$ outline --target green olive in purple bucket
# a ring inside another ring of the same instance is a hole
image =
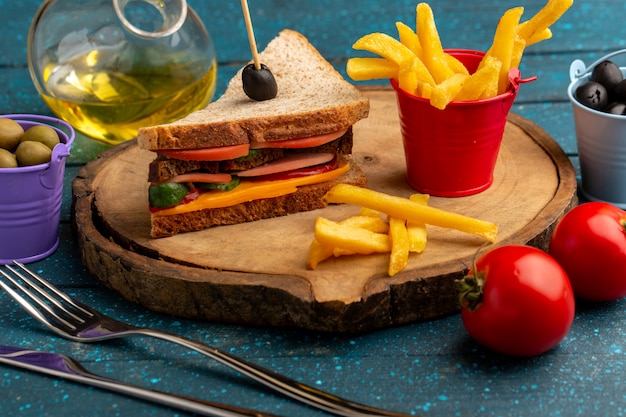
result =
[[[24,133],[24,130],[20,124],[13,120],[8,118],[0,118],[0,148],[4,149],[10,152],[14,152],[20,142],[21,138]]]
[[[52,150],[60,141],[58,135],[54,129],[48,126],[40,125],[36,125],[31,127],[25,131],[21,138],[21,142],[29,141],[33,141],[42,143]]]
[[[22,141],[18,147],[15,153],[17,160],[19,166],[29,166],[47,163],[50,162],[52,151],[48,146],[40,142],[32,141]]]
[[[5,149],[1,148],[0,149],[0,168],[17,168],[18,166],[17,160],[15,154]]]

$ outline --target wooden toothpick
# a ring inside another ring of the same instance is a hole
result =
[[[254,64],[256,70],[261,70],[261,65],[259,61],[258,53],[251,20],[247,0],[241,0],[242,9],[246,26],[248,37],[253,58]]]

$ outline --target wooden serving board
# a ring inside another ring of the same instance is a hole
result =
[[[388,255],[351,256],[324,261],[315,272],[305,268],[308,249],[313,237],[314,220],[319,216],[339,220],[358,213],[359,207],[344,205],[278,218],[155,239],[149,237],[149,214],[147,210],[147,166],[153,155],[129,142],[111,149],[83,168],[73,183],[74,220],[84,263],[93,275],[129,300],[154,310],[188,318],[256,325],[291,326],[330,332],[363,332],[403,323],[432,319],[459,311],[454,281],[466,273],[476,252],[485,242],[480,238],[452,230],[428,226],[428,242],[424,253],[411,255],[407,269],[391,278],[387,275]],[[554,226],[567,210],[577,204],[575,171],[563,151],[540,127],[512,113],[507,124],[492,187],[477,195],[459,198],[431,198],[431,205],[497,223],[499,229],[498,244],[526,243],[545,249]],[[370,117],[355,126],[354,156],[367,175],[369,188],[400,196],[408,196],[414,192],[405,182],[405,166],[394,92],[379,89],[365,91],[371,101]]]

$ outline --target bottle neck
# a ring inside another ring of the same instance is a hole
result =
[[[156,39],[172,35],[180,29],[186,20],[188,8],[186,0],[112,0],[115,12],[125,29],[134,35],[146,39]],[[154,14],[155,10],[162,22],[161,26],[155,30],[148,29],[141,26],[139,17],[143,14],[144,20],[147,13],[141,13],[146,10]],[[128,6],[139,6],[144,6],[144,9]]]

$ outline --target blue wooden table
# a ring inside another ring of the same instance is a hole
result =
[[[497,355],[477,345],[465,332],[459,315],[357,335],[330,335],[290,329],[249,327],[186,320],[152,312],[130,303],[98,283],[83,267],[70,223],[71,182],[82,166],[109,147],[79,135],[67,164],[60,230],[61,246],[51,257],[33,264],[35,269],[68,291],[110,315],[132,323],[171,331],[215,346],[283,374],[336,395],[378,407],[424,416],[617,416],[626,414],[626,344],[624,340],[626,301],[598,304],[577,303],[577,317],[569,334],[557,348],[536,358],[518,359]],[[74,343],[54,336],[41,327],[4,294],[0,293],[1,344],[65,353],[82,361],[89,370],[138,385],[286,416],[316,416],[325,414],[279,396],[217,363],[173,345],[146,338],[90,345]],[[553,28],[554,38],[529,48],[520,68],[524,76],[538,75],[538,80],[522,87],[513,111],[539,124],[558,142],[577,167],[577,152],[572,114],[566,94],[569,64],[576,58],[591,63],[608,52],[626,47],[626,4],[621,0],[576,1],[573,7]],[[350,45],[360,36],[377,30],[395,35],[395,21],[413,24],[416,2],[410,0],[310,1],[250,0],[258,44],[262,48],[281,28],[292,28],[304,33],[326,58],[345,74],[345,60],[355,54]],[[186,414],[167,408],[66,381],[2,366],[0,370],[0,416],[165,416]],[[26,58],[26,34],[40,0],[0,1],[3,20],[0,35],[0,113],[51,113],[38,95],[29,77]],[[543,0],[460,1],[436,0],[431,2],[444,46],[485,50],[490,44],[498,17],[509,7],[524,5],[528,17],[545,4]],[[229,79],[250,57],[239,1],[188,0],[211,32],[219,57],[218,97]]]

